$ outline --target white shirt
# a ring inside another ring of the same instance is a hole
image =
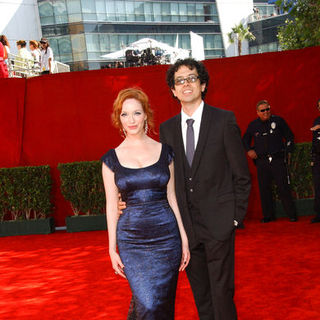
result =
[[[43,49],[41,51],[41,61],[40,59],[41,67],[41,71],[51,71],[53,70],[49,70],[49,58],[51,58],[51,62],[53,65],[53,52],[51,48],[49,47],[47,47],[47,52],[47,54],[45,49]]]
[[[195,142],[195,149],[196,149],[199,136],[201,121],[203,110],[204,103],[203,100],[194,112],[191,117],[188,115],[182,110],[181,111],[181,122],[182,134],[185,151],[186,151],[186,143],[187,125],[186,120],[191,119],[195,120],[194,121],[193,125]]]
[[[36,50],[31,51],[31,53],[35,61],[35,62],[40,63],[40,61],[41,51],[38,49],[34,49]]]

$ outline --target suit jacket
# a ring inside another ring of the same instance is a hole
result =
[[[240,134],[233,112],[220,109],[205,104],[202,116],[198,141],[195,152],[191,169],[193,196],[197,198],[198,210],[211,236],[215,239],[223,241],[230,237],[234,229],[234,220],[241,223],[245,216],[251,184],[247,161]],[[181,130],[181,113],[161,124],[160,137],[162,142],[171,145],[175,154],[175,182],[176,196],[183,221],[190,243],[195,240],[193,226],[187,199],[186,180],[184,166],[188,165],[186,159]]]

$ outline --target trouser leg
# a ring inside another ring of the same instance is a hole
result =
[[[215,320],[237,320],[237,313],[234,301],[234,232],[230,238],[224,241],[219,241],[213,240],[205,244],[207,256],[211,293]]]
[[[288,179],[286,166],[283,159],[277,159],[273,161],[272,166],[272,170],[274,178],[276,183],[279,196],[282,203],[285,211],[287,215],[291,218],[296,218],[296,211],[294,203],[292,197],[290,186],[288,182]]]
[[[314,206],[314,210],[317,214],[317,215],[320,219],[320,163],[315,165],[312,168],[313,180],[315,195]]]
[[[273,180],[270,165],[267,160],[262,159],[257,161],[257,171],[260,195],[262,211],[264,218],[274,218],[275,215],[274,210],[274,206],[272,192],[272,182]]]
[[[212,302],[211,295],[210,284],[205,247],[201,242],[195,247],[190,249],[191,258],[188,266],[186,270],[187,274],[191,287],[198,312],[200,320],[214,320],[214,315]]]
[[[237,320],[237,314],[234,298],[234,234],[226,241],[208,240],[191,249],[191,259],[187,269],[187,274],[194,296],[200,320]]]

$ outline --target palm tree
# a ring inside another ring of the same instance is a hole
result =
[[[229,42],[231,43],[235,43],[233,42],[237,41],[238,52],[239,56],[241,55],[242,43],[245,40],[251,41],[256,39],[254,35],[249,31],[249,27],[246,27],[241,23],[232,28],[232,32],[228,33]]]

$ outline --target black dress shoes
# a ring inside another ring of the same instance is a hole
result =
[[[268,223],[276,220],[276,218],[274,217],[265,217],[261,219],[261,223]]]
[[[320,223],[320,216],[318,216],[314,217],[313,219],[311,219],[310,223]]]
[[[298,221],[297,217],[293,217],[289,219],[291,223],[292,222],[297,222]]]

